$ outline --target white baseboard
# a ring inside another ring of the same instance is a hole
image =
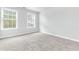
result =
[[[66,39],[74,41],[79,42],[79,40],[68,37],[55,34],[45,32],[41,32],[44,33],[54,36]]]

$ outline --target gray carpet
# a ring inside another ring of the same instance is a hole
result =
[[[77,42],[76,42],[69,40],[61,38],[60,38],[46,34],[42,33],[36,33],[32,34],[21,36],[10,38],[0,40],[0,51],[75,51],[79,50],[79,43]]]

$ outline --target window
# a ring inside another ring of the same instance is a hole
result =
[[[11,9],[9,9],[3,8],[1,12],[1,29],[13,29],[17,28],[17,12],[15,10]]]
[[[32,13],[28,13],[27,16],[27,28],[35,28],[35,23],[36,15]]]

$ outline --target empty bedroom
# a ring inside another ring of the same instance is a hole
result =
[[[0,7],[0,51],[79,51],[79,7]]]

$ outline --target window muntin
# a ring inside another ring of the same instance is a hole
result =
[[[12,9],[10,9],[2,8],[1,15],[2,16],[1,19],[2,20],[1,23],[1,29],[13,29],[17,28],[17,11],[16,11]]]

